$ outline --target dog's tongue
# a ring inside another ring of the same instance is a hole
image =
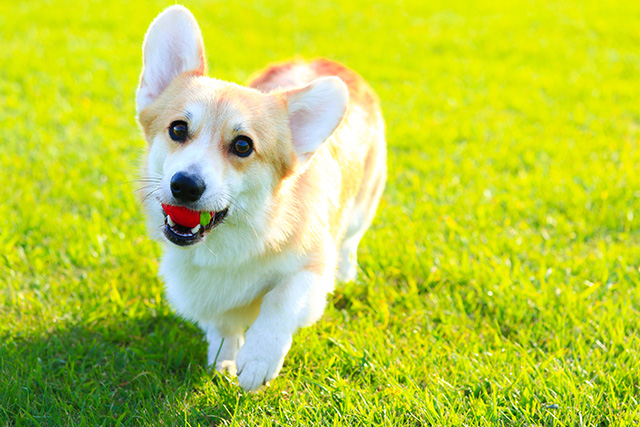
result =
[[[192,228],[199,224],[206,226],[210,221],[214,213],[204,211],[202,212],[191,210],[186,207],[162,204],[164,212],[176,223],[185,227]]]

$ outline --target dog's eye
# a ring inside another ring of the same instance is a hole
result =
[[[238,136],[232,141],[231,148],[234,154],[241,157],[246,157],[250,155],[253,150],[253,142],[249,137],[245,136]]]
[[[187,138],[188,134],[188,126],[186,122],[182,121],[175,121],[170,124],[169,130],[169,135],[172,140],[179,142],[185,142]]]

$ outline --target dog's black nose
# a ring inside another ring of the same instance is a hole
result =
[[[183,172],[179,172],[172,176],[170,187],[173,195],[177,200],[188,202],[196,202],[202,195],[206,188],[205,182],[198,176],[189,174]]]

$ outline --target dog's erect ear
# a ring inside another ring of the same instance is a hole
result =
[[[318,78],[304,87],[284,92],[289,118],[289,122],[294,150],[298,158],[303,162],[307,161],[325,140],[331,135],[341,122],[347,108],[349,97],[346,85],[340,78],[332,76]]]
[[[158,15],[151,24],[146,34],[143,46],[143,67],[140,79],[140,84],[136,94],[136,102],[137,114],[156,99],[177,76],[185,72],[192,72],[197,75],[204,75],[206,66],[204,56],[204,49],[201,33],[196,21],[190,11],[182,6],[175,5],[168,8]]]

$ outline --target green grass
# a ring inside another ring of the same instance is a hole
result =
[[[144,144],[134,118],[134,95],[140,68],[142,38],[151,19],[171,2],[0,2],[0,318],[0,425],[155,425],[179,426],[216,425],[544,425],[549,426],[624,425],[640,423],[640,312],[640,3],[623,0],[607,2],[456,0],[437,2],[410,0],[371,4],[366,0],[232,2],[220,1],[186,2],[202,26],[212,76],[240,82],[267,63],[295,56],[324,56],[341,61],[361,73],[379,93],[388,127],[389,181],[376,221],[360,247],[361,274],[358,282],[339,286],[322,321],[298,334],[280,375],[266,391],[244,394],[233,379],[206,370],[206,347],[197,328],[172,314],[156,274],[160,247],[146,237],[142,214],[133,192]]]

